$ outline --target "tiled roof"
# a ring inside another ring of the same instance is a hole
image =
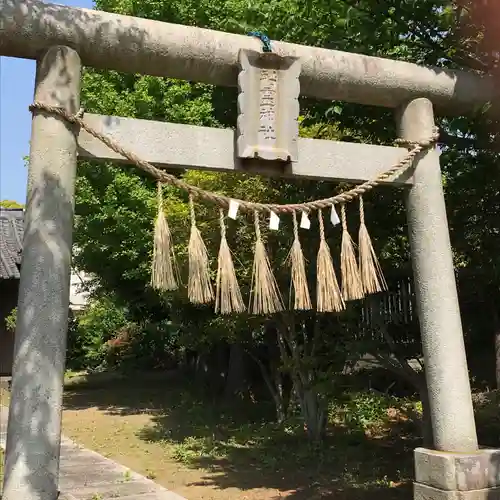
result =
[[[24,228],[24,214],[23,209],[9,209],[0,207],[0,279],[20,279],[19,269],[21,261],[21,256]]]

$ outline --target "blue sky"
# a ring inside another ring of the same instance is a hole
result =
[[[26,196],[26,188],[27,170],[24,164],[23,157],[29,155],[29,144],[31,129],[31,115],[28,108],[33,98],[35,67],[35,62],[30,60],[0,57],[0,199],[14,200],[24,204]],[[92,8],[93,0],[58,0],[52,3],[55,3],[78,7]]]

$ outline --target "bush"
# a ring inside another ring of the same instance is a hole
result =
[[[127,309],[116,304],[111,296],[92,301],[87,309],[77,316],[71,324],[68,339],[68,368],[74,370],[81,370],[100,371],[111,368],[117,368],[123,371],[164,369],[175,366],[179,350],[177,346],[178,331],[168,319],[157,322],[145,322],[141,323],[130,321]]]
[[[120,329],[114,337],[107,341],[105,349],[106,353],[105,357],[107,366],[116,367],[127,371],[137,369],[145,370],[166,369],[172,368],[177,365],[179,349],[177,344],[178,332],[169,320],[165,320],[157,323],[146,323],[141,325],[130,323]]]
[[[497,447],[500,434],[500,414],[499,410],[500,404],[500,390],[494,390],[494,391],[478,393],[473,395],[476,423],[479,440],[481,444],[486,446]]]
[[[371,392],[361,392],[359,393],[349,393],[347,401],[343,404],[344,418],[345,423],[350,427],[365,429],[371,426],[387,422],[389,408],[395,405],[395,398],[384,396]]]
[[[374,430],[389,427],[396,421],[401,420],[408,420],[409,416],[419,412],[419,402],[405,398],[399,398],[374,391],[363,391],[359,392],[351,391],[346,391],[340,399],[333,401],[330,410],[330,420],[345,426],[353,430],[367,431],[369,429]]]
[[[16,325],[17,311],[17,307],[15,307],[9,314],[5,319],[6,328],[11,332],[15,332]]]
[[[70,325],[68,333],[68,348],[67,352],[68,368],[76,370],[87,369],[93,370],[106,367],[107,342],[117,334],[128,322],[126,314],[126,309],[117,305],[109,298],[103,298],[91,302],[88,308],[78,315]]]

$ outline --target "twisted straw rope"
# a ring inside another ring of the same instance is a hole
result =
[[[342,228],[343,230],[347,230],[347,224],[346,209],[345,204],[342,204],[341,207],[341,222]]]
[[[293,230],[294,238],[298,240],[299,240],[299,235],[297,217],[295,210],[293,213]]]
[[[32,113],[40,111],[63,118],[70,123],[78,125],[88,133],[102,142],[116,153],[124,157],[160,182],[172,185],[192,195],[213,203],[223,208],[228,208],[231,200],[235,200],[243,211],[252,212],[261,212],[292,213],[299,210],[308,212],[327,208],[335,204],[342,204],[352,201],[375,187],[383,181],[399,176],[411,167],[413,161],[418,154],[435,144],[439,136],[437,127],[428,139],[417,142],[412,142],[399,139],[394,142],[404,146],[411,147],[406,156],[396,164],[372,180],[363,183],[350,190],[332,197],[308,202],[292,204],[274,204],[250,202],[229,197],[205,190],[185,182],[168,173],[162,171],[116,143],[112,138],[90,127],[83,119],[84,109],[80,109],[76,114],[70,114],[65,109],[36,101],[31,104],[29,108]]]
[[[320,235],[320,240],[325,240],[325,234],[323,217],[322,213],[322,209],[321,208],[317,210],[319,211],[318,212],[319,229]]]
[[[162,184],[159,182],[157,182],[157,191],[158,205],[158,209],[159,211],[163,210],[163,193]]]
[[[220,225],[221,239],[224,239],[226,236],[226,232],[225,217],[224,212],[222,208],[220,208],[219,211],[219,219]]]
[[[191,224],[192,226],[196,226],[196,220],[194,202],[193,196],[190,192],[189,199],[190,214]]]

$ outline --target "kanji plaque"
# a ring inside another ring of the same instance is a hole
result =
[[[297,147],[299,106],[298,99],[300,91],[299,77],[301,68],[299,58],[289,56],[283,57],[274,53],[264,53],[243,49],[239,53],[240,71],[238,81],[239,88],[238,107],[239,112],[237,125],[238,129],[237,154],[239,158],[253,158],[286,162],[297,161],[298,151]]]

